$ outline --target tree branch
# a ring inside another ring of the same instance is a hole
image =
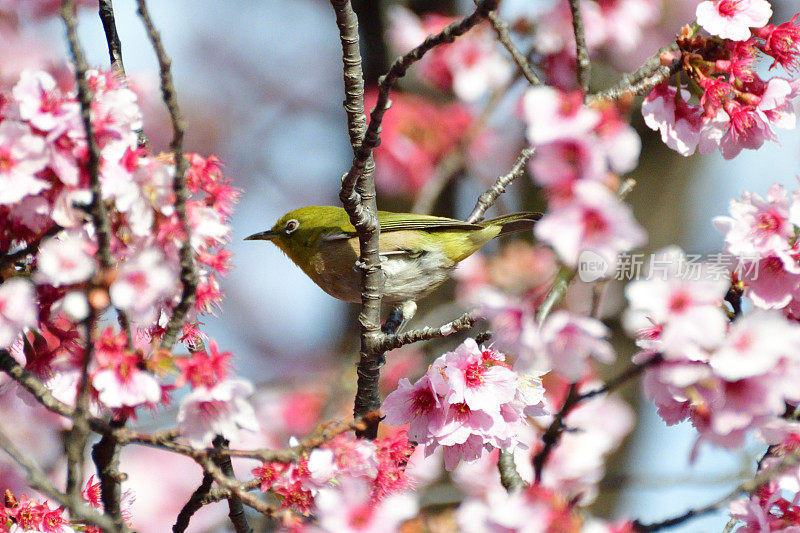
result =
[[[242,502],[235,494],[231,494],[228,498],[229,508],[229,517],[236,533],[252,533],[252,530],[249,526]],[[223,474],[229,478],[236,479],[230,456],[218,456],[213,459],[214,463],[218,466]],[[229,441],[218,434],[213,442],[216,451],[227,449]]]
[[[100,528],[104,531],[113,532],[130,532],[129,528],[125,525],[119,526],[110,519],[90,507],[80,500],[80,496],[72,497],[57,490],[44,473],[40,471],[34,463],[25,457],[21,451],[14,445],[4,432],[0,428],[0,449],[4,450],[12,459],[19,466],[25,471],[28,484],[34,489],[38,491],[69,509],[70,517]]]
[[[461,331],[471,329],[477,321],[471,314],[465,313],[456,319],[438,328],[431,327],[427,327],[398,334],[393,334],[385,335],[380,344],[379,348],[382,353],[405,345],[427,340],[446,337]]]
[[[663,47],[655,54],[649,58],[634,72],[624,75],[618,84],[606,90],[590,95],[586,101],[590,104],[605,100],[615,100],[627,95],[641,95],[645,94],[667,79],[680,68],[680,63],[676,61],[670,67],[661,65],[661,56],[666,52],[678,52],[678,45],[674,43],[668,46]]]
[[[656,531],[678,525],[698,517],[717,511],[743,493],[752,494],[762,486],[780,475],[785,471],[800,464],[800,457],[796,452],[786,456],[772,468],[759,473],[751,480],[743,482],[728,494],[705,506],[689,510],[678,516],[649,524],[642,524],[638,520],[633,523],[635,530],[642,533]]]
[[[517,492],[525,488],[527,485],[517,471],[514,459],[514,452],[509,450],[500,450],[498,458],[498,468],[500,475],[501,483],[508,493]]]
[[[180,511],[172,529],[173,533],[183,533],[188,527],[192,516],[207,503],[212,503],[204,501],[208,498],[214,481],[213,477],[209,473],[204,473],[202,481],[200,485],[193,493]]]
[[[98,11],[103,27],[106,39],[110,61],[113,69],[124,75],[125,71],[122,58],[122,49],[116,26],[112,0],[99,0],[99,7]]]
[[[124,477],[119,471],[119,460],[120,446],[111,434],[106,434],[92,447],[92,457],[96,467],[100,484],[101,498],[105,512],[114,522],[120,528],[124,523],[120,505],[122,492],[121,483]],[[120,428],[124,426],[125,420],[110,421],[110,428]]]
[[[491,188],[480,195],[474,208],[466,221],[468,223],[475,223],[482,220],[487,209],[492,206],[499,196],[504,193],[507,186],[524,173],[524,169],[525,165],[534,152],[534,148],[524,148],[521,152],[511,170],[506,174],[499,177]]]
[[[184,234],[184,239],[180,251],[182,293],[179,302],[174,309],[159,347],[171,350],[183,325],[187,315],[195,303],[198,278],[191,243],[191,231],[186,212],[186,205],[189,194],[185,182],[187,163],[183,153],[183,143],[185,132],[185,124],[180,113],[171,71],[171,60],[166,53],[159,34],[152,21],[145,0],[137,0],[138,13],[145,27],[152,46],[156,54],[159,66],[162,98],[169,112],[173,133],[173,138],[170,144],[175,167],[173,189],[175,196],[175,210]]]
[[[547,429],[542,437],[542,441],[544,445],[541,451],[535,455],[532,461],[534,468],[534,478],[537,483],[541,480],[542,471],[549,455],[557,443],[564,427],[564,420],[574,407],[578,405],[580,398],[577,392],[578,387],[578,383],[572,383],[569,387],[564,403],[559,411],[554,418],[551,424]]]
[[[585,30],[580,7],[580,0],[568,0],[572,16],[573,30],[575,38],[576,46],[577,76],[578,84],[585,97],[588,93],[591,67],[585,34]]]
[[[506,49],[510,54],[513,60],[519,68],[522,74],[531,85],[536,86],[542,83],[531,67],[525,55],[521,53],[511,39],[508,29],[508,25],[494,10],[488,13],[488,18],[492,25],[499,41]]]

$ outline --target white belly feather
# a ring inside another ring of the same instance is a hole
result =
[[[384,290],[384,300],[390,303],[397,303],[420,298],[444,282],[449,276],[454,266],[441,252],[428,251],[416,258],[411,258],[406,255],[390,255],[382,257],[381,267],[384,274],[385,283]]]

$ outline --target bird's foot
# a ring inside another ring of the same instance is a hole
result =
[[[401,331],[413,317],[416,313],[417,307],[416,303],[412,301],[406,301],[391,310],[385,322],[382,327],[382,332],[386,334],[396,334],[401,332]]]

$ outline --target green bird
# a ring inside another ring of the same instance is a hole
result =
[[[426,295],[447,280],[458,263],[466,258],[495,237],[532,228],[541,215],[530,212],[517,213],[475,223],[468,223],[454,219],[427,215],[379,211],[380,233],[379,244],[384,284],[383,301],[388,304],[405,306],[406,319],[417,307],[412,303]],[[249,236],[244,240],[267,240],[275,244],[321,288],[330,295],[342,301],[361,303],[360,275],[355,266],[359,253],[359,243],[356,231],[343,208],[331,206],[308,206],[291,211],[280,218],[271,229]]]

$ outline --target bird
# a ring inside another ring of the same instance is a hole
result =
[[[379,252],[384,281],[382,302],[400,307],[407,322],[416,309],[416,301],[428,294],[448,279],[458,263],[466,258],[497,236],[532,229],[542,214],[530,212],[521,212],[473,223],[432,215],[378,211],[380,225]],[[271,229],[248,236],[244,239],[270,241],[286,254],[307,276],[325,292],[341,301],[361,303],[360,274],[355,266],[360,254],[359,242],[356,231],[344,209],[336,206],[307,206],[290,211],[278,219]]]

